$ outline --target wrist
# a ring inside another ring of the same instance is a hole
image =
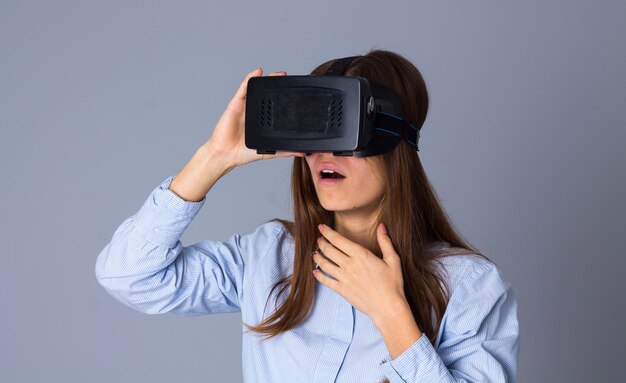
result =
[[[222,175],[224,175],[229,172],[237,166],[235,162],[225,153],[215,148],[209,140],[199,147],[195,155],[203,163],[215,170],[217,169]]]
[[[410,314],[412,318],[412,312],[410,306],[405,298],[399,297],[398,298],[390,300],[388,305],[377,313],[372,316],[372,320],[377,327],[382,327],[389,323],[397,322],[398,318],[405,317]]]
[[[403,302],[399,301],[395,303],[395,306],[389,306],[390,308],[373,320],[385,343],[391,357],[394,360],[424,335],[419,328],[412,313],[410,306],[406,300]]]
[[[178,174],[173,179],[168,189],[172,191],[185,201],[192,202],[198,202],[202,200],[208,192],[218,180],[234,168],[234,166],[228,158],[213,150],[211,146],[205,144],[196,150],[193,156]]]

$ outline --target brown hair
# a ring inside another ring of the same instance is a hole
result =
[[[449,299],[449,289],[445,277],[439,274],[435,264],[441,257],[459,253],[429,251],[427,247],[433,241],[445,241],[453,248],[487,258],[470,245],[455,231],[423,169],[417,151],[406,142],[401,140],[390,152],[365,159],[378,160],[383,167],[386,185],[379,218],[371,231],[371,243],[376,255],[382,258],[382,253],[377,243],[375,229],[381,221],[386,225],[395,250],[400,255],[405,294],[419,329],[434,343]],[[310,253],[316,249],[317,225],[321,222],[333,227],[334,216],[332,211],[326,211],[318,200],[309,168],[304,157],[295,157],[292,170],[291,186],[294,214],[294,222],[276,218],[269,220],[282,223],[295,241],[295,248],[293,273],[281,279],[273,285],[269,295],[277,288],[281,287],[276,299],[289,287],[289,294],[280,307],[260,324],[253,326],[245,324],[250,330],[268,335],[265,340],[297,326],[305,320],[312,306],[315,293],[315,278],[310,271],[315,267]],[[384,50],[370,50],[367,54],[355,59],[347,69],[345,76],[359,76],[392,89],[400,98],[405,119],[420,130],[426,118],[429,102],[426,85],[419,70],[405,58],[396,53]],[[316,67],[310,74],[322,75],[335,60],[330,60]],[[432,323],[431,310],[435,311],[436,323]]]

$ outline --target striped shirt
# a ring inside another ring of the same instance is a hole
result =
[[[245,382],[360,382],[378,383],[387,378],[391,383],[410,382],[512,382],[516,379],[519,342],[518,306],[510,284],[500,269],[489,260],[467,253],[444,257],[441,262],[452,293],[434,344],[424,335],[393,360],[379,332],[370,318],[355,308],[339,294],[317,281],[314,305],[307,319],[298,327],[260,343],[261,334],[244,330],[242,342],[243,374]],[[180,237],[206,201],[191,202],[183,200],[168,188],[174,176],[170,176],[154,189],[137,213],[123,221],[96,259],[95,272],[98,282],[115,299],[134,309],[147,314],[172,313],[185,316],[193,316],[240,311],[244,322],[251,325],[259,323],[273,313],[287,295],[283,293],[275,303],[276,288],[268,302],[269,290],[276,281],[293,271],[294,241],[281,223],[271,221],[258,226],[254,232],[243,235],[235,234],[225,241],[206,240],[187,246],[182,245]],[[436,242],[432,246],[446,248],[447,242]]]

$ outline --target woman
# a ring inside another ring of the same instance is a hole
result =
[[[96,267],[97,280],[109,293],[132,308],[150,314],[170,312],[181,315],[197,315],[241,311],[246,330],[243,335],[244,381],[277,382],[476,382],[510,382],[516,380],[519,333],[516,302],[510,284],[497,266],[466,243],[454,230],[424,172],[415,148],[403,140],[387,153],[365,158],[334,156],[330,153],[279,152],[275,155],[259,155],[244,145],[245,97],[248,78],[263,75],[260,67],[247,75],[218,122],[210,139],[202,145],[179,173],[166,179],[155,189],[137,213],[123,222],[98,257]],[[251,234],[233,236],[226,241],[206,240],[184,247],[179,238],[205,202],[206,195],[216,181],[236,167],[261,159],[294,156],[292,179],[294,222],[276,218],[261,225]],[[421,73],[404,57],[389,51],[373,50],[351,62],[345,76],[360,76],[394,90],[401,100],[405,119],[420,129],[428,111],[428,94]],[[330,181],[322,178],[321,171],[328,169],[338,171],[344,178]],[[311,74],[323,74],[333,60],[314,68]],[[269,76],[281,76],[286,72],[274,72]]]

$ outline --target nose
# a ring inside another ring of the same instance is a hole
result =
[[[319,156],[328,157],[328,156],[332,157],[334,156],[333,152],[316,152],[314,153],[307,153],[307,155]]]
[[[317,163],[322,162],[326,160],[330,160],[331,159],[327,157],[329,156],[333,156],[332,152],[307,152],[304,158],[306,159],[309,164]]]

